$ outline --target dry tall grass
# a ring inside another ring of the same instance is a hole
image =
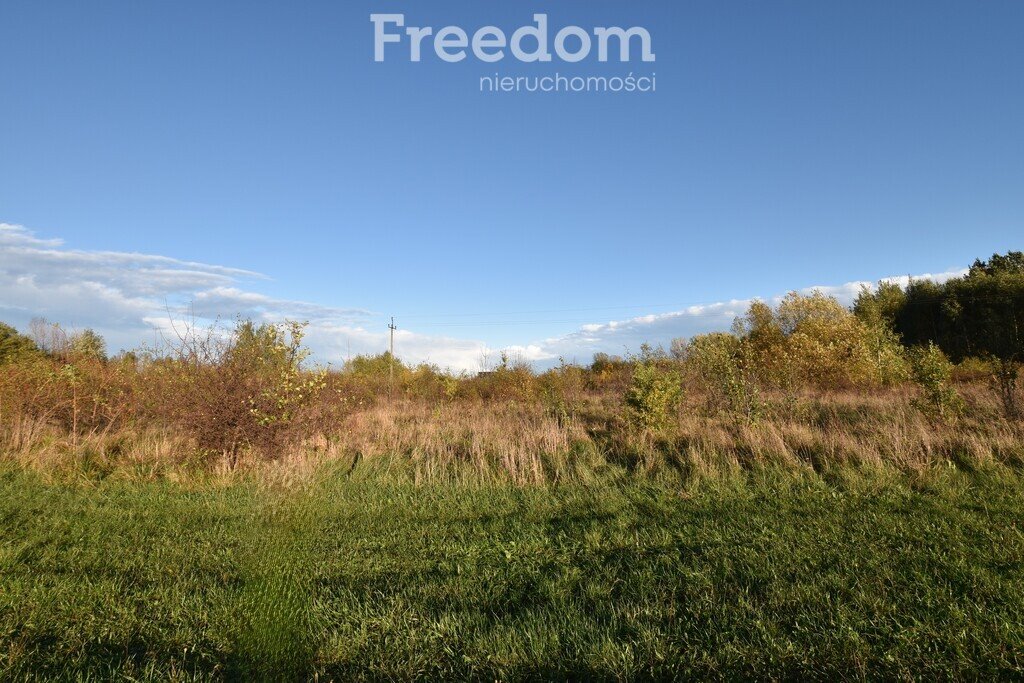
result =
[[[1024,464],[1024,426],[1001,417],[997,401],[982,383],[959,386],[968,404],[966,412],[955,419],[937,420],[918,410],[913,388],[765,393],[763,415],[753,422],[723,410],[693,387],[664,430],[639,430],[626,419],[622,395],[597,387],[583,392],[571,405],[556,407],[540,396],[519,400],[403,395],[353,404],[328,396],[329,406],[317,406],[317,419],[306,422],[270,452],[252,448],[235,455],[204,451],[193,439],[169,425],[143,418],[114,429],[94,429],[74,436],[64,425],[25,415],[5,416],[0,426],[0,453],[23,466],[53,473],[85,473],[90,475],[188,479],[198,475],[231,478],[254,472],[278,481],[299,477],[326,463],[351,470],[381,468],[398,471],[416,481],[506,482],[528,485],[583,479],[605,471],[686,478],[717,478],[748,470],[770,467],[826,473],[841,468],[878,469],[919,472],[941,465],[971,469],[997,465],[1018,467]]]
[[[714,335],[691,341],[673,358],[645,347],[640,357],[623,360],[599,357],[590,368],[564,366],[537,376],[528,367],[504,362],[494,371],[478,377],[451,377],[429,367],[407,368],[388,355],[358,359],[339,372],[302,369],[301,326],[257,326],[242,322],[232,337],[187,337],[169,353],[107,359],[100,356],[34,352],[0,363],[0,457],[46,472],[153,478],[233,477],[256,471],[272,480],[290,480],[327,463],[356,472],[384,468],[416,481],[505,482],[530,485],[626,474],[687,480],[718,477],[767,467],[828,473],[851,468],[918,472],[938,466],[973,468],[1024,465],[1024,425],[1006,412],[977,362],[957,375],[940,351],[930,350],[927,382],[917,381],[892,338],[880,346],[835,346],[832,328],[807,327],[820,338],[814,353],[800,352],[782,332],[764,333],[765,325],[752,319],[745,337]],[[847,327],[870,331],[829,301],[814,299],[798,311],[811,321],[839,319]],[[871,359],[882,359],[899,370],[881,372]]]

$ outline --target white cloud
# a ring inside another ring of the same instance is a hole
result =
[[[529,347],[536,350],[530,360],[546,361],[558,357],[584,362],[595,352],[618,354],[638,351],[641,344],[646,343],[668,345],[672,339],[711,332],[729,330],[734,320],[745,312],[756,298],[691,306],[678,311],[640,316],[628,319],[582,325],[577,331],[561,336],[548,339]],[[834,297],[844,305],[851,305],[864,287],[874,290],[877,284],[866,281],[855,281],[839,285],[812,286],[797,290],[802,294],[809,295],[816,291]],[[891,282],[906,286],[910,281],[927,279],[940,282],[966,274],[967,268],[937,273],[883,278],[883,282]],[[767,303],[777,305],[786,294],[778,294],[767,299]]]
[[[386,348],[388,337],[380,318],[366,310],[275,298],[249,288],[268,279],[252,271],[149,254],[70,249],[59,239],[41,238],[22,226],[0,223],[0,319],[25,328],[32,317],[42,316],[75,328],[92,327],[105,336],[113,350],[174,337],[174,326],[190,321],[204,326],[218,319],[230,321],[239,316],[261,321],[308,320],[307,340],[318,361],[337,364],[354,355],[378,353]],[[549,367],[560,358],[587,363],[595,352],[621,353],[638,350],[642,342],[668,344],[673,338],[726,329],[748,308],[752,298],[691,306],[677,311],[585,324],[567,334],[510,346],[503,349],[509,357]],[[498,360],[499,351],[478,340],[399,330],[396,335],[396,353],[408,363],[426,362],[457,371],[475,371]],[[803,293],[819,290],[849,305],[867,282],[852,282],[840,285],[804,288]],[[964,274],[964,270],[914,276],[941,281]],[[887,279],[905,286],[908,276]],[[777,304],[782,294],[767,300]]]
[[[374,315],[364,309],[329,306],[296,300],[279,299],[248,289],[247,285],[268,280],[264,275],[251,271],[148,254],[70,249],[59,239],[42,238],[23,226],[0,223],[0,318],[25,329],[32,317],[42,316],[77,330],[90,326],[104,336],[113,350],[175,338],[176,332],[191,324],[208,325],[219,319],[229,321],[239,317],[262,321],[309,320],[307,340],[321,362],[340,363],[351,355],[378,353],[386,348],[387,332],[371,332],[364,327]],[[483,342],[399,331],[396,340],[401,350],[400,357],[411,363],[428,362],[454,370],[477,371],[487,348]]]

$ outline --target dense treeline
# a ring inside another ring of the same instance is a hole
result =
[[[1007,414],[1016,417],[1020,410],[1017,399],[1018,364],[1024,359],[1024,252],[1011,252],[1006,255],[995,255],[988,261],[976,261],[965,276],[938,283],[925,280],[912,282],[904,289],[892,284],[881,284],[876,291],[863,293],[854,306],[857,316],[869,321],[882,320],[908,347],[934,343],[956,362],[976,357],[991,361],[996,365],[995,380]]]
[[[102,338],[90,330],[70,335],[58,325],[36,321],[26,335],[0,324],[0,451],[29,462],[83,457],[107,463],[120,460],[239,464],[299,452],[337,457],[406,456],[428,468],[470,465],[476,471],[532,482],[564,476],[582,462],[690,472],[776,460],[808,463],[958,459],[1022,461],[1018,370],[1022,357],[1020,326],[1024,312],[1024,255],[1014,252],[975,263],[966,276],[941,283],[914,281],[904,288],[884,283],[861,295],[851,310],[829,296],[790,294],[775,306],[755,301],[730,331],[674,341],[668,351],[644,346],[638,355],[622,358],[599,354],[588,367],[565,364],[541,374],[506,357],[492,372],[456,377],[429,366],[409,367],[388,355],[355,358],[340,369],[311,368],[302,342],[303,325],[240,322],[231,330],[186,329],[164,348],[136,350],[108,358]]]

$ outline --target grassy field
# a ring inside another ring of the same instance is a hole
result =
[[[0,469],[0,678],[167,680],[222,679],[531,679],[768,678],[856,679],[899,678],[1020,678],[1024,673],[1024,482],[1014,469],[996,467],[968,474],[949,466],[915,476],[879,473],[832,476],[761,471],[685,489],[627,478],[555,487],[415,485],[378,472],[324,471],[300,484],[281,488],[253,482],[182,484],[115,480],[50,480],[12,465]]]

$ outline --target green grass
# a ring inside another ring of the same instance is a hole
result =
[[[379,477],[354,478],[327,472],[301,489],[275,490],[249,482],[222,487],[112,481],[49,484],[29,473],[5,469],[0,481],[0,679],[296,679],[343,680],[360,679],[871,678],[1021,678],[1024,670],[1024,479],[1012,472],[941,473],[913,483],[907,477],[862,475],[827,481],[813,475],[755,475],[682,494],[666,485],[625,481],[546,488],[413,486]]]

